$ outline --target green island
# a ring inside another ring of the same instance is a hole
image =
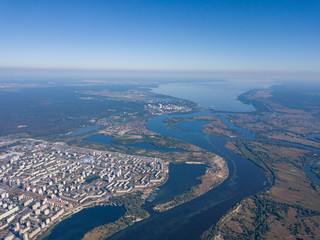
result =
[[[165,123],[171,127],[172,128],[183,129],[177,126],[176,125],[176,124],[187,121],[209,121],[210,123],[204,125],[203,128],[204,126],[203,132],[209,134],[222,137],[237,137],[241,136],[241,133],[225,125],[222,121],[222,120],[216,117],[210,116],[198,116],[200,117],[182,118],[169,118],[165,120]]]

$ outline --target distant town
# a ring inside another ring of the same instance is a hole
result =
[[[148,102],[152,102],[152,104],[149,103],[144,106],[144,110],[148,111],[149,116],[145,115],[141,115],[141,112],[126,112],[116,113],[108,117],[101,118],[97,120],[91,120],[91,123],[94,123],[99,126],[103,126],[105,132],[111,132],[116,133],[120,135],[127,134],[135,134],[154,135],[155,133],[146,127],[146,123],[150,116],[165,114],[190,112],[195,109],[193,106],[186,106],[179,102],[180,105],[173,104],[168,101],[170,100],[160,101],[151,100]],[[171,100],[175,102],[175,99]]]
[[[14,239],[34,239],[55,223],[68,215],[78,211],[85,207],[101,201],[105,201],[111,197],[146,188],[153,188],[161,184],[167,178],[167,164],[162,159],[88,149],[68,146],[64,143],[51,143],[44,141],[27,138],[19,139],[1,138],[0,145],[2,152],[0,159],[0,238],[5,240]]]

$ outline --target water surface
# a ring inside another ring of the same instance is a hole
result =
[[[169,178],[167,182],[163,185],[159,187],[159,191],[156,191],[157,195],[155,199],[152,203],[155,205],[160,203],[164,203],[170,201],[174,199],[174,197],[186,192],[193,186],[200,184],[202,182],[197,178],[205,174],[206,168],[207,166],[203,164],[169,164]]]
[[[101,126],[93,126],[89,127],[83,128],[82,129],[75,131],[67,135],[72,136],[76,136],[85,134],[95,130],[99,130],[97,129],[101,128]]]
[[[97,207],[85,209],[73,215],[70,218],[66,219],[57,225],[52,231],[50,235],[45,238],[47,240],[55,240],[80,239],[89,231],[96,227],[107,223],[116,221],[119,218],[124,215],[125,210],[123,207],[109,206],[104,207]],[[188,191],[191,187],[200,183],[198,177],[204,174],[207,166],[202,164],[169,164],[169,179],[164,185],[160,186],[158,191],[156,191],[155,196],[152,202],[147,202],[144,207],[149,207],[151,211],[153,206],[157,204],[173,200],[175,196],[179,195]],[[88,183],[96,179],[93,178],[88,180]]]
[[[84,209],[59,223],[45,239],[46,240],[78,240],[82,238],[85,234],[94,228],[98,226],[113,222],[120,218],[125,212],[125,207],[107,206],[99,206],[91,208]]]
[[[312,172],[312,166],[313,166],[320,163],[320,160],[316,160],[318,161],[314,161],[306,164],[305,168],[304,166],[304,171],[306,174],[311,180],[319,185],[320,185],[320,179],[316,174]]]
[[[200,112],[187,115],[177,115],[173,116],[165,115],[158,116],[152,119],[148,123],[148,127],[152,130],[161,134],[183,140],[218,154],[223,157],[227,161],[230,173],[228,178],[219,186],[205,194],[191,201],[163,213],[154,212],[150,211],[150,205],[145,208],[151,212],[151,216],[147,219],[135,224],[112,236],[110,239],[183,239],[189,240],[199,239],[201,234],[220,219],[223,214],[224,214],[238,202],[242,199],[263,190],[268,186],[266,177],[256,165],[225,147],[225,142],[230,139],[209,135],[202,132],[203,126],[207,121],[201,121],[185,122],[179,123],[179,126],[186,128],[188,131],[170,128],[162,121],[169,117],[184,117],[207,116],[209,112]]]
[[[254,88],[264,88],[270,85],[268,82],[254,81],[228,80],[223,81],[201,82],[173,83],[165,84],[161,84],[156,88],[151,89],[153,92],[172,96],[193,101],[197,103],[202,107],[208,107],[223,111],[244,112],[255,111],[254,107],[251,105],[245,104],[238,100],[238,96],[243,93]]]
[[[142,142],[131,144],[121,144],[112,142],[113,136],[110,136],[102,134],[98,134],[91,136],[84,139],[82,140],[87,141],[101,143],[108,144],[119,145],[123,146],[140,148],[144,149],[162,151],[184,151],[183,149],[173,148],[169,148],[159,147],[155,145],[146,142]]]

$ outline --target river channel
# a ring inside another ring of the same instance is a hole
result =
[[[229,177],[221,185],[205,194],[189,202],[179,206],[166,212],[160,213],[152,211],[153,204],[147,204],[143,207],[152,214],[149,218],[134,225],[112,236],[110,239],[199,239],[202,232],[218,221],[220,217],[224,214],[238,202],[245,197],[252,195],[264,189],[268,184],[265,176],[258,167],[248,160],[231,151],[225,147],[225,142],[231,139],[209,135],[202,132],[205,121],[182,122],[177,125],[187,130],[175,129],[171,129],[162,121],[169,117],[185,117],[204,116],[213,115],[209,111],[205,111],[186,115],[163,115],[155,117],[148,122],[148,127],[152,130],[161,134],[183,140],[208,150],[217,154],[224,158],[228,162],[229,172]],[[247,135],[247,132],[242,133]],[[241,131],[243,129],[236,129]]]
[[[229,177],[221,185],[202,196],[182,205],[163,213],[153,212],[150,204],[144,205],[145,209],[151,212],[151,217],[128,228],[114,235],[109,239],[199,239],[201,234],[220,219],[220,217],[224,214],[242,199],[265,189],[269,184],[265,176],[259,168],[247,159],[236,154],[225,147],[226,141],[243,138],[241,139],[261,140],[288,144],[294,147],[300,147],[312,150],[319,151],[319,149],[298,144],[275,140],[258,139],[249,131],[236,127],[231,122],[226,119],[226,114],[218,114],[205,111],[186,115],[163,115],[155,117],[148,122],[148,127],[152,130],[161,134],[183,140],[208,150],[217,154],[224,158],[228,162],[229,172]],[[163,122],[166,118],[173,117],[179,117],[184,118],[197,116],[217,116],[221,118],[225,124],[241,132],[243,136],[236,138],[221,137],[209,135],[202,132],[204,124],[209,123],[205,121],[194,121],[182,122],[176,125],[186,130],[176,129],[171,129]]]
[[[112,239],[199,239],[201,234],[220,219],[223,215],[242,199],[265,189],[269,184],[265,176],[259,168],[250,161],[231,151],[225,147],[225,143],[230,140],[241,139],[259,140],[251,132],[237,127],[226,118],[227,113],[213,113],[210,111],[204,111],[190,114],[176,115],[162,115],[152,118],[148,123],[148,127],[152,130],[161,134],[183,140],[192,144],[196,145],[221,156],[227,161],[229,169],[229,177],[221,185],[205,194],[189,202],[163,213],[155,212],[152,209],[155,204],[170,200],[176,195],[186,191],[188,187],[196,184],[195,178],[203,173],[204,166],[183,166],[170,167],[169,181],[160,188],[152,202],[147,201],[143,208],[147,210],[152,216],[127,228],[109,238]],[[230,127],[242,133],[241,137],[234,138],[213,136],[202,132],[203,126],[209,122],[206,121],[187,121],[176,124],[183,129],[173,129],[168,127],[164,122],[165,118],[178,117],[184,118],[197,116],[215,116],[220,118],[226,124]],[[111,138],[106,140],[97,135],[98,139],[84,139],[87,140],[101,142],[112,145]],[[185,183],[180,190],[176,189],[174,185],[181,181]],[[184,175],[190,177],[189,181],[180,177]],[[276,140],[278,142],[294,145],[300,145]],[[312,146],[310,150],[316,150]],[[179,177],[172,181],[170,180]],[[269,141],[265,139],[260,140]]]
[[[114,235],[109,239],[199,239],[201,234],[220,219],[220,217],[224,214],[243,198],[254,194],[264,189],[268,184],[265,176],[258,167],[251,162],[226,148],[225,144],[230,138],[219,137],[206,134],[202,132],[204,124],[209,123],[206,121],[191,121],[178,123],[178,126],[186,130],[167,128],[169,127],[163,122],[166,118],[173,117],[189,117],[215,115],[209,111],[198,112],[198,113],[178,115],[162,115],[152,118],[148,123],[148,127],[152,130],[161,134],[183,140],[208,150],[217,154],[224,158],[228,162],[229,172],[229,177],[221,185],[205,194],[189,202],[163,213],[155,212],[152,209],[155,204],[167,201],[172,200],[174,196],[183,192],[187,191],[190,186],[197,184],[196,177],[202,175],[205,170],[206,165],[198,165],[184,166],[188,164],[180,164],[177,166],[170,166],[169,179],[167,183],[160,188],[152,202],[147,201],[143,208],[150,212],[150,217],[129,227]],[[85,220],[81,211],[70,219],[63,221],[54,228],[52,234],[46,239],[66,239],[63,237],[66,233],[72,239],[80,239],[77,237],[83,236],[83,231],[73,235],[67,233],[70,226],[76,223],[77,227],[70,228],[81,228],[86,225],[83,221],[78,221],[79,218]],[[250,132],[237,128],[237,130],[242,132],[245,138],[249,136]],[[111,143],[111,139],[103,140],[103,142],[98,135],[98,142]],[[106,212],[104,215],[110,218],[111,213]],[[98,226],[96,222],[92,228]],[[181,186],[175,185],[182,182]]]
[[[147,124],[150,129],[160,134],[183,140],[217,154],[224,158],[227,161],[229,169],[229,177],[219,186],[205,194],[191,201],[165,212],[159,213],[152,210],[153,206],[158,203],[168,200],[173,196],[174,185],[171,181],[179,167],[174,169],[170,168],[169,179],[167,183],[160,188],[152,202],[147,201],[142,207],[150,213],[150,217],[127,228],[113,235],[108,239],[137,239],[141,240],[146,239],[182,239],[186,240],[200,239],[200,235],[212,225],[214,224],[237,203],[242,199],[264,190],[269,186],[267,179],[261,170],[255,164],[226,148],[225,143],[230,140],[243,139],[270,141],[290,144],[285,141],[258,139],[250,132],[237,127],[226,118],[228,113],[213,113],[209,111],[204,111],[190,114],[176,115],[162,115],[152,118]],[[220,118],[226,124],[230,127],[242,133],[242,136],[237,138],[220,137],[202,133],[203,125],[209,123],[206,121],[189,121],[176,124],[183,129],[175,129],[169,128],[163,121],[168,118],[175,117],[187,118],[197,116],[215,116]],[[111,137],[96,135],[84,140],[110,144],[114,144]],[[155,146],[150,146],[143,143],[132,147],[149,148],[154,148],[158,150],[171,151],[173,149],[159,149]],[[198,175],[194,174],[187,185],[191,185],[195,184],[194,178]],[[292,143],[291,146],[303,147],[312,150],[317,149]],[[200,173],[203,169],[193,170]],[[243,111],[252,110],[246,107]],[[184,166],[179,170],[185,171]],[[180,188],[182,192],[187,189]]]

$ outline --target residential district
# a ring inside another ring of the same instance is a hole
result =
[[[2,138],[0,142],[0,239],[34,239],[55,223],[66,216],[94,203],[106,201],[109,197],[122,194],[149,187],[155,187],[165,180],[167,172],[167,166],[161,159],[88,149],[68,146],[64,143],[52,143],[31,139],[8,139]]]

